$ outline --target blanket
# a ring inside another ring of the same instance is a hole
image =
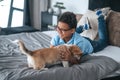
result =
[[[20,52],[18,45],[12,42],[17,39],[19,39],[23,40],[23,43],[24,41],[26,47],[31,50],[37,50],[37,49],[49,47],[50,43],[51,37],[43,33],[39,32],[32,32],[30,33],[23,33],[8,35],[1,35],[0,38],[0,80],[97,80],[101,79],[110,74],[114,72],[118,69],[120,65],[115,61],[112,59],[108,57],[102,56],[97,56],[85,55],[81,57],[80,63],[67,68],[64,68],[61,63],[58,63],[46,66],[49,69],[47,70],[35,70],[27,66],[27,59],[25,55]]]

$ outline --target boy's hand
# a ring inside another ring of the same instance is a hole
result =
[[[68,61],[72,56],[71,57],[71,53],[68,48],[64,45],[60,45],[55,47],[58,48],[60,50],[61,54],[62,60]]]
[[[68,48],[64,47],[64,48],[61,54],[62,60],[69,61],[70,60],[72,56],[71,57],[71,53]]]
[[[72,56],[70,51],[66,48],[65,47],[61,55],[62,59],[62,60],[67,61],[68,61],[73,65],[74,64],[78,64],[79,62],[79,60],[75,57]]]
[[[77,58],[73,57],[68,61],[72,64],[71,65],[75,64],[79,64],[79,62],[80,62]]]
[[[72,64],[78,64],[79,62],[79,60],[77,58],[73,57],[69,49],[64,45],[61,46],[61,45],[55,47],[58,48],[61,52],[61,54],[62,60],[67,61],[68,61]]]

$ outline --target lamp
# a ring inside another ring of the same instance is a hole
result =
[[[56,4],[54,6],[54,13],[52,14],[56,15],[60,15],[62,13],[62,9],[66,9],[63,5],[65,4],[62,2],[56,2]]]
[[[62,5],[65,3],[60,2],[56,2],[56,4],[52,7],[54,8],[49,8],[48,11],[49,13],[54,15],[58,16],[62,13],[62,9],[67,9]]]

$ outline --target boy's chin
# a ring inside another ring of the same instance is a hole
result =
[[[60,38],[63,39],[64,39],[64,36],[59,35]]]
[[[60,37],[60,38],[64,40],[64,37]]]

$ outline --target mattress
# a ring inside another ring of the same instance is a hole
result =
[[[108,45],[110,46],[108,46],[104,49],[101,51],[91,54],[91,55],[96,56],[104,56],[109,57],[113,59],[120,64],[120,47],[114,46]],[[120,76],[120,67],[116,72],[112,73],[106,77],[119,76]]]
[[[116,61],[109,57],[103,56],[88,55],[82,56],[79,64],[73,65],[67,68],[65,68],[59,63],[45,66],[49,69],[47,70],[34,70],[33,68],[29,68],[27,65],[27,59],[25,55],[20,52],[18,45],[12,42],[17,39],[18,39],[22,40],[27,48],[31,50],[36,50],[42,48],[46,48],[50,46],[50,41],[52,36],[46,33],[47,34],[38,31],[38,32],[23,33],[7,35],[1,35],[0,38],[0,80],[98,80],[103,78],[107,76],[108,74],[113,73],[119,68],[119,65]],[[86,76],[87,74],[87,78]]]

